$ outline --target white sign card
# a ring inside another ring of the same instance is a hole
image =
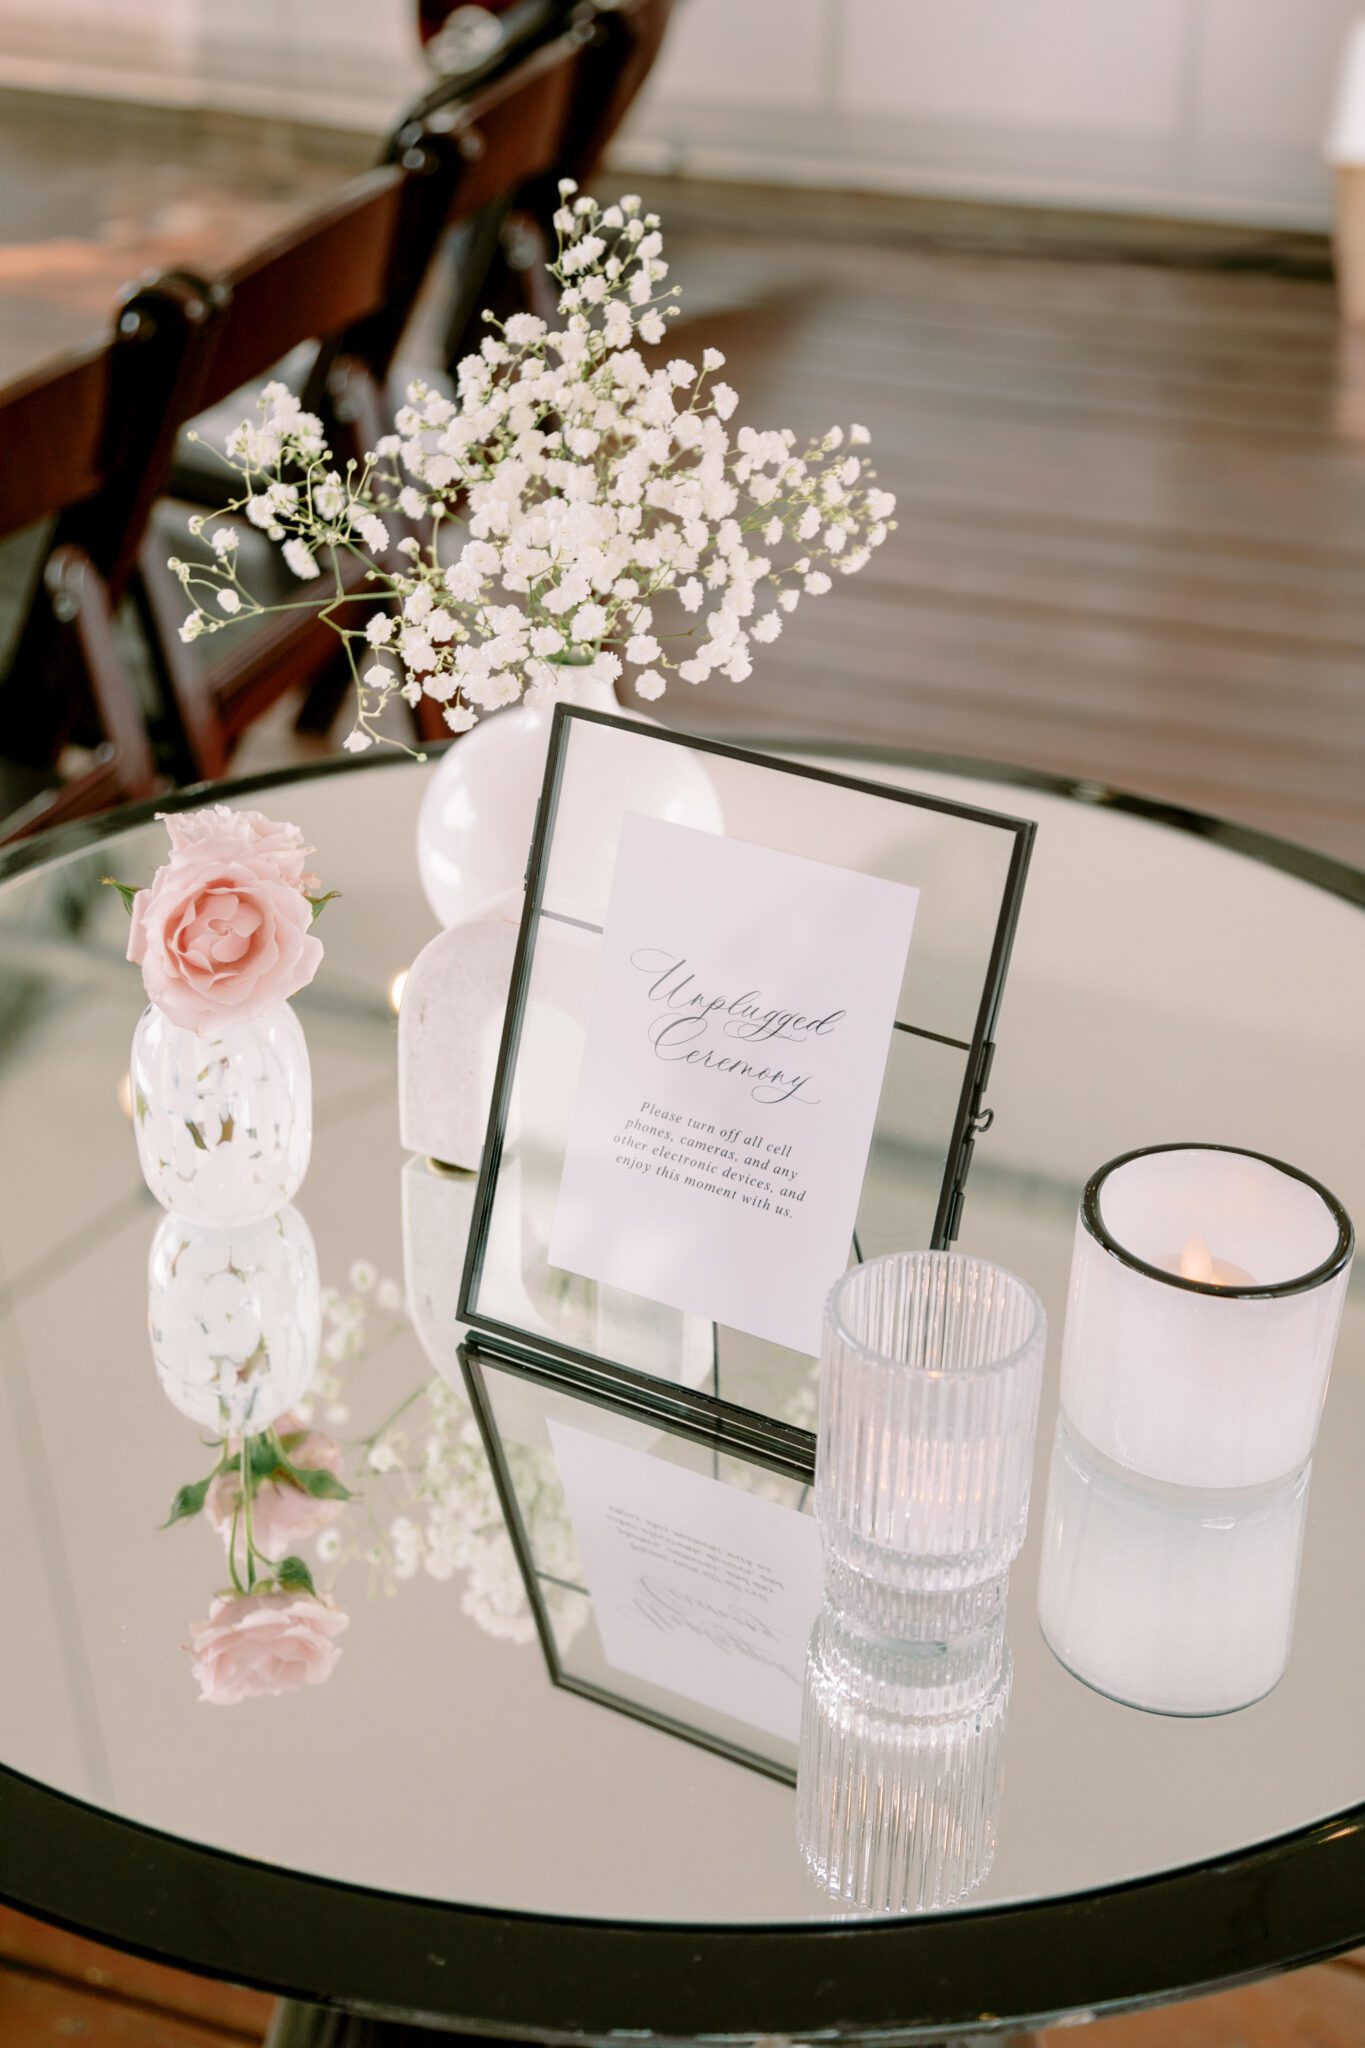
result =
[[[613,1668],[795,1744],[798,1737],[807,1642],[822,1599],[822,1559],[813,1516],[744,1491],[734,1484],[667,1463],[660,1458],[553,1421],[548,1426],[604,1653]]]
[[[848,1260],[918,899],[914,887],[631,812],[621,831],[549,1252],[551,1265],[813,1356],[819,1355],[823,1301]]]

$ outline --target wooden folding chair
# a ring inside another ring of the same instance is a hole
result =
[[[554,160],[515,188],[504,187],[462,237],[447,315],[444,354],[450,367],[479,344],[485,307],[503,316],[522,307],[544,314],[556,297],[547,270],[553,239],[551,217],[558,204],[557,178],[570,175],[584,185],[591,179],[660,52],[674,0],[542,0],[539,15],[526,3],[498,16],[504,42],[557,31],[570,20],[562,39],[579,43],[573,93]],[[470,97],[471,80],[459,72],[442,79],[415,104],[408,121],[419,124],[456,107]],[[436,8],[423,23],[424,40],[431,34]]]
[[[449,222],[473,219],[498,195],[542,174],[559,160],[582,42],[573,35],[546,45],[455,109],[438,109],[395,139],[395,161],[365,175],[323,212],[271,244],[218,284],[217,334],[197,403],[205,411],[261,377],[302,342],[319,338],[319,351],[302,394],[305,406],[324,415],[337,454],[372,445],[390,424],[386,390],[393,361],[438,241]],[[142,551],[140,590],[167,697],[178,715],[183,773],[201,778],[222,775],[233,743],[257,715],[290,686],[314,683],[336,658],[336,636],[313,612],[289,612],[186,646],[177,637],[185,612],[184,592],[165,564],[168,553],[187,554],[182,515],[176,532],[160,519]]]
[[[323,411],[336,453],[343,462],[351,444],[373,443],[388,423],[383,388],[391,357],[444,217],[454,177],[443,152],[426,151],[421,160],[368,173],[300,226],[274,239],[214,286],[217,309],[208,363],[196,393],[196,412],[205,412],[262,379],[303,343],[319,344],[302,396],[309,409]],[[186,610],[184,592],[167,565],[168,554],[193,554],[184,509],[166,505],[143,541],[136,592],[176,732],[177,772],[182,779],[220,777],[237,738],[284,690],[311,679],[338,654],[334,634],[312,614],[293,612],[187,647],[178,637]],[[235,479],[224,464],[193,495],[201,502],[230,494]],[[263,577],[281,573],[272,550],[258,564]]]
[[[0,393],[0,537],[53,521],[0,694],[0,840],[151,793],[158,779],[143,713],[118,651],[113,616],[130,578],[188,393],[193,389],[211,308],[203,283],[176,271],[150,280],[121,302],[112,339]],[[72,777],[62,780],[60,758],[73,738],[87,742],[93,759]]]

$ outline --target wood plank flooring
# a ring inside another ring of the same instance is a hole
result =
[[[1365,354],[1338,335],[1330,281],[1070,258],[802,237],[771,222],[763,239],[695,217],[673,240],[674,273],[688,293],[677,346],[693,332],[724,347],[746,419],[810,429],[836,415],[868,424],[880,477],[900,498],[899,529],[863,575],[802,610],[743,687],[703,686],[681,715],[730,729],[771,725],[1002,760],[1136,789],[1242,820],[1359,861],[1365,848]]]
[[[812,430],[857,418],[870,427],[882,481],[900,496],[900,529],[865,574],[802,609],[743,686],[676,687],[659,709],[692,727],[828,735],[1001,760],[1148,791],[1365,861],[1365,340],[1340,334],[1324,244],[1315,239],[857,196],[703,187],[650,180],[687,308],[674,347],[722,346],[746,421]],[[0,182],[10,203],[0,253],[0,381],[101,332],[121,282],[142,268],[174,260],[211,270],[327,194],[373,157],[374,138],[322,138],[86,104],[66,108],[0,95]],[[0,2048],[28,2048],[79,2035],[96,2047],[222,2048],[263,2037],[271,2001],[119,1956],[0,1909]],[[1178,2007],[1048,2034],[1046,2048],[1357,2048],[1365,2038],[1365,1974],[1350,1960]],[[242,759],[257,767],[300,750],[283,716],[251,734]]]

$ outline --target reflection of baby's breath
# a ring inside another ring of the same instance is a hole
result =
[[[371,1570],[373,1590],[390,1594],[420,1573],[442,1582],[462,1577],[461,1609],[488,1633],[520,1644],[533,1640],[534,1627],[517,1562],[476,1422],[465,1398],[436,1376],[413,1388],[368,1437],[347,1448],[357,1467],[354,1483],[364,1500],[316,1540],[317,1557],[338,1569],[361,1562]],[[323,1357],[300,1413],[307,1420],[320,1403],[329,1422],[349,1418],[351,1375],[407,1325],[403,1291],[395,1281],[380,1278],[371,1262],[357,1259],[349,1269],[349,1294],[330,1288],[323,1293]],[[576,1579],[579,1565],[556,1468],[550,1453],[510,1444],[505,1453],[538,1570],[555,1578]],[[551,1586],[557,1633],[565,1646],[582,1622],[582,1601],[563,1602]]]

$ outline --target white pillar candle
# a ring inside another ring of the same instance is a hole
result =
[[[1129,1154],[1098,1170],[1086,1187],[1077,1228],[1062,1363],[1062,1408],[1082,1439],[1121,1468],[1169,1483],[1204,1488],[1242,1488],[1269,1484],[1297,1471],[1312,1455],[1354,1250],[1352,1227],[1340,1202],[1306,1175],[1258,1154],[1214,1146],[1172,1145]]]
[[[1289,1654],[1310,1468],[1272,1487],[1238,1492],[1173,1488],[1125,1473],[1093,1456],[1062,1420],[1057,1429],[1048,1492],[1038,1604],[1042,1633],[1060,1662],[1077,1677],[1109,1697],[1146,1710],[1176,1715],[1210,1715],[1242,1708],[1267,1694],[1284,1673]]]

